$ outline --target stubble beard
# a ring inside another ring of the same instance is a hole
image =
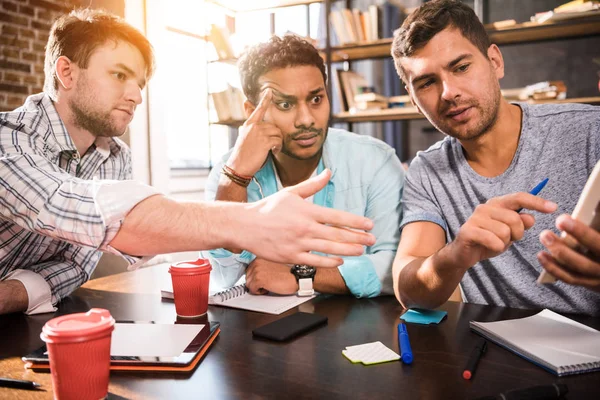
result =
[[[450,104],[441,111],[438,115],[444,115],[447,110],[452,106],[467,105],[472,107],[480,112],[481,117],[478,123],[472,128],[465,132],[458,130],[452,128],[448,125],[443,124],[443,120],[439,121],[442,123],[432,123],[438,130],[450,136],[462,141],[472,141],[478,139],[489,131],[496,123],[498,116],[500,104],[500,87],[497,81],[493,92],[498,94],[489,98],[489,100],[485,99],[483,104],[477,101],[454,104]]]
[[[116,126],[112,120],[110,111],[101,111],[93,109],[94,100],[91,95],[91,90],[86,80],[75,97],[69,101],[69,106],[73,114],[74,123],[77,127],[85,130],[91,133],[96,137],[112,137],[124,135],[126,127],[121,130]]]

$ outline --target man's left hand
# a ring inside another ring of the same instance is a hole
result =
[[[540,234],[540,240],[548,250],[538,253],[538,259],[544,268],[557,279],[572,285],[582,286],[600,293],[600,233],[592,228],[572,218],[568,215],[561,215],[556,222],[557,228],[567,233],[581,245],[589,250],[585,255],[568,246],[565,240],[546,230]]]
[[[251,294],[262,294],[273,293],[283,295],[295,294],[298,290],[298,284],[295,277],[290,271],[290,267],[286,265],[272,262],[257,258],[249,265],[246,271],[246,286]]]

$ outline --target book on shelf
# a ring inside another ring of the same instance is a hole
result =
[[[597,8],[600,2],[596,0],[573,0],[554,8],[553,12],[560,13],[579,12],[583,12],[593,10]]]
[[[559,376],[576,374],[600,370],[600,332],[585,325],[546,309],[537,314],[524,318],[492,322],[482,322],[470,321],[470,328],[484,337],[547,370]]]
[[[243,106],[244,102],[244,97],[240,89],[229,86],[224,91],[211,93],[210,95],[214,109],[216,113],[217,121],[211,121],[214,122],[222,122],[241,121],[246,120]]]
[[[596,15],[600,15],[600,1],[594,0],[590,0],[584,1],[576,0],[564,4],[551,10],[537,13],[530,18],[532,22],[542,23],[559,21],[569,19],[582,18]]]
[[[565,82],[563,81],[557,80],[555,81],[545,81],[532,84],[522,88],[506,89],[502,89],[503,96],[508,100],[512,100],[525,101],[531,99],[537,100],[548,99],[566,99],[567,89]]]
[[[376,5],[369,5],[367,10],[370,30],[369,35],[369,40],[372,41],[378,40],[381,36],[380,35],[380,30],[381,22],[380,24],[381,13],[379,7]]]
[[[336,74],[343,98],[343,102],[341,104],[345,105],[344,111],[352,111],[355,107],[355,96],[360,93],[360,88],[369,86],[367,80],[361,75],[353,71],[336,70],[337,74]]]
[[[364,30],[364,26],[361,20],[361,11],[355,8],[356,9],[352,9],[353,25],[356,32],[358,42],[362,42],[366,41],[366,36]]]
[[[334,33],[341,45],[349,44],[370,42],[378,40],[381,36],[380,30],[382,25],[381,18],[381,9],[376,5],[370,5],[365,12],[356,8],[350,9],[344,8],[332,10],[330,14],[330,22]]]
[[[376,101],[355,101],[355,104],[353,109],[351,110],[358,111],[362,111],[376,109],[384,109],[388,108],[388,104],[386,100],[386,102]]]
[[[354,96],[354,101],[357,102],[375,102],[388,103],[388,99],[387,97],[377,93],[373,92],[369,92],[367,93],[359,93]]]
[[[388,98],[388,103],[390,108],[398,107],[411,106],[412,106],[412,103],[409,95],[400,95],[396,96],[392,96]]]

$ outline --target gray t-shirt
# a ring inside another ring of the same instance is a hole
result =
[[[532,213],[536,219],[535,225],[525,233],[524,238],[511,246],[501,255],[478,263],[467,271],[461,282],[462,297],[468,302],[523,308],[549,308],[557,311],[583,313],[600,316],[600,294],[587,289],[559,282],[552,285],[537,285],[536,280],[542,269],[535,255],[544,248],[539,239],[540,232],[546,228],[556,232],[555,219],[562,213],[572,213],[588,177],[600,156],[600,107],[574,104],[546,105],[518,104],[523,111],[521,135],[515,156],[507,170],[497,177],[489,178],[478,175],[466,161],[459,141],[448,136],[425,151],[419,152],[411,164],[405,182],[403,197],[403,217],[401,228],[414,221],[431,221],[445,229],[448,243],[455,239],[460,228],[472,214],[476,206],[494,197],[516,192],[528,192],[546,177],[550,180],[539,196],[558,203],[558,210],[552,214]]]

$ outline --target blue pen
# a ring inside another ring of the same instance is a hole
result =
[[[401,360],[406,364],[411,364],[413,360],[413,356],[409,340],[408,331],[407,333],[406,325],[402,323],[399,323],[397,328],[398,330],[398,339],[399,347],[401,355]]]
[[[542,181],[529,192],[531,194],[535,196],[538,195],[545,186],[549,180],[549,178],[546,178]],[[524,209],[522,208],[520,208],[515,212],[519,213]]]

